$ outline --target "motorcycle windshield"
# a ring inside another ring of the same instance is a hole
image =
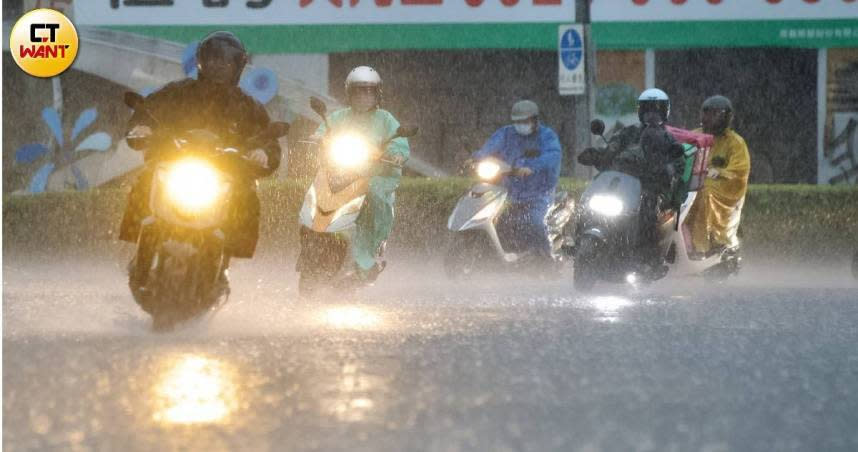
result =
[[[332,169],[327,172],[328,183],[332,193],[337,193],[343,190],[359,179],[362,176],[353,172],[349,172],[337,171]]]
[[[459,200],[451,215],[448,220],[448,227],[450,230],[457,231],[470,228],[479,223],[486,221],[490,221],[498,212],[506,198],[507,191],[503,187],[485,183],[480,183],[475,186]]]
[[[622,214],[626,215],[639,212],[641,200],[641,183],[638,178],[624,172],[610,170],[599,173],[586,189],[582,198],[583,201],[582,206],[588,206],[586,201],[597,195],[614,197],[622,202]]]

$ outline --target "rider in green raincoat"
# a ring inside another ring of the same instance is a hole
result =
[[[371,169],[370,189],[366,201],[356,222],[356,229],[352,238],[351,254],[354,260],[358,278],[366,279],[372,270],[379,271],[376,267],[376,255],[380,246],[387,238],[392,228],[394,216],[393,208],[395,191],[399,184],[402,172],[399,166],[381,162],[375,162]],[[328,123],[333,130],[348,129],[364,135],[375,145],[379,145],[396,134],[400,124],[390,112],[379,108],[381,97],[381,78],[375,70],[366,66],[361,66],[352,70],[344,83],[350,107],[333,112],[328,118]],[[385,152],[385,160],[392,161],[400,165],[408,159],[410,152],[407,138],[398,138],[389,143]],[[324,136],[326,129],[323,123],[314,135],[318,137]]]

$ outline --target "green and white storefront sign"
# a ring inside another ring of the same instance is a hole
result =
[[[278,1],[215,0],[151,1],[92,0],[74,2],[74,22],[81,25],[108,26],[181,42],[188,42],[209,31],[229,26],[256,53],[324,53],[361,50],[501,48],[556,49],[558,25],[574,21],[575,0],[300,0]],[[858,47],[858,2],[854,0],[828,0],[811,2],[804,0],[596,0],[592,2],[593,39],[599,49],[625,49],[711,47],[750,47],[771,46],[817,48]]]

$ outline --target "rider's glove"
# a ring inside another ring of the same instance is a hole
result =
[[[147,147],[148,142],[153,133],[152,129],[146,125],[137,125],[127,133],[126,138],[129,147],[136,150],[142,150]]]
[[[527,177],[533,174],[533,170],[531,168],[527,167],[519,167],[521,168],[516,168],[514,171],[514,175],[521,177]]]
[[[404,164],[406,160],[404,156],[398,155],[391,155],[386,157],[385,162],[395,166],[400,166],[400,167]]]
[[[152,130],[149,126],[145,125],[137,125],[128,132],[127,137],[132,139],[137,138],[147,138],[152,135]]]
[[[716,179],[721,176],[720,175],[720,171],[718,169],[714,168],[708,168],[707,175],[709,178]]]

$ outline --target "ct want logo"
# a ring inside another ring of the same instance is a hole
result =
[[[52,77],[65,71],[73,62],[77,54],[79,41],[76,29],[69,19],[56,10],[46,9],[37,9],[27,13],[19,19],[13,27],[9,42],[13,58],[20,68],[29,74],[38,77]]]

